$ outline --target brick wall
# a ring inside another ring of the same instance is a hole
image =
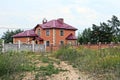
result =
[[[13,43],[16,44],[20,39],[21,43],[26,44],[31,43],[33,38],[29,37],[24,37],[22,38],[13,38]]]
[[[75,35],[75,31],[73,30],[63,30],[64,34],[63,36],[60,36],[60,30],[62,29],[49,29],[50,33],[50,35],[48,36],[46,36],[46,29],[42,29],[41,27],[37,27],[35,31],[36,35],[39,28],[40,30],[40,37],[44,39],[44,41],[50,41],[50,45],[51,44],[55,45],[53,44],[58,45],[60,45],[60,41],[64,41],[64,44],[67,44],[68,43],[66,39],[67,36],[72,33],[74,35]],[[77,40],[72,40],[72,42],[75,42]],[[54,39],[56,40],[53,40]]]

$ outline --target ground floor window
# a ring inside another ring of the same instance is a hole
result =
[[[48,41],[46,41],[46,46],[50,46],[50,42]]]
[[[64,45],[64,41],[60,41],[60,45]]]

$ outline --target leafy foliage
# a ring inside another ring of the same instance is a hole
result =
[[[7,43],[11,42],[12,44],[13,41],[12,36],[18,33],[23,32],[23,30],[19,29],[18,29],[14,31],[13,30],[9,31],[9,30],[4,33],[2,37],[3,40],[4,38],[5,43]]]
[[[0,77],[4,75],[8,75],[19,71],[21,70],[21,64],[25,64],[23,63],[26,62],[26,59],[24,54],[16,52],[10,51],[4,54],[0,54]]]
[[[85,44],[89,42],[93,43],[94,44],[98,43],[99,42],[105,43],[106,41],[107,43],[114,42],[119,42],[120,40],[120,21],[117,17],[113,15],[113,16],[110,21],[109,19],[107,23],[103,22],[102,24],[101,22],[99,26],[94,24],[92,25],[92,29],[89,28],[84,30],[81,34],[78,35],[78,40],[80,43],[84,43]]]

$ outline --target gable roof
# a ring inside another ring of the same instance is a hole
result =
[[[72,33],[65,38],[68,40],[77,40],[77,39]]]
[[[29,30],[27,30],[25,31],[12,36],[12,37],[16,38],[21,37],[37,37],[39,35],[35,34],[35,33],[33,29]]]
[[[41,27],[44,29],[54,29],[52,28],[61,29],[65,29],[72,30],[76,30],[78,29],[68,24],[64,23],[64,21],[61,17],[60,19],[54,20],[49,21],[42,24],[38,24],[36,27],[40,26]]]

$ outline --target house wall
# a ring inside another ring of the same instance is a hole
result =
[[[19,39],[20,41],[20,42],[24,44],[28,44],[31,43],[31,42],[33,38],[29,37],[25,37],[23,38],[13,38],[13,43],[15,43],[13,44],[18,43]]]
[[[66,37],[72,33],[74,35],[75,35],[75,31],[71,30],[64,30],[64,36],[60,36],[60,29],[56,29],[56,45],[60,45],[60,41],[64,41],[64,44],[68,44],[67,43]]]
[[[50,31],[50,35],[48,36],[46,36],[46,30],[41,28],[42,27],[37,27],[35,31],[36,35],[39,28],[40,30],[40,37],[43,38],[44,41],[50,41],[50,44],[54,43],[53,42],[53,29],[49,29]]]
[[[67,44],[68,43],[66,39],[66,37],[72,33],[74,35],[75,35],[75,31],[73,30],[64,30],[64,34],[62,37],[60,34],[60,30],[62,29],[49,29],[50,31],[50,35],[48,36],[46,36],[46,29],[42,29],[41,27],[37,27],[35,31],[36,35],[39,28],[40,30],[40,37],[44,39],[44,41],[50,41],[50,44],[53,44],[55,46],[60,45],[60,41],[64,41],[64,44]],[[75,41],[75,40],[74,39],[74,41]]]

